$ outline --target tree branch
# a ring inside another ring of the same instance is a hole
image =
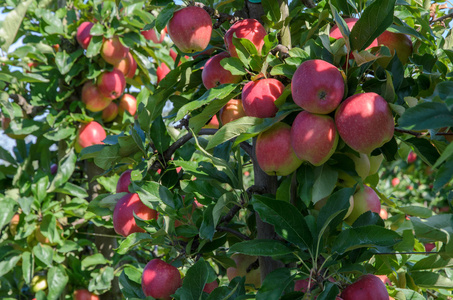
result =
[[[19,105],[26,114],[33,118],[34,117],[44,110],[44,107],[37,107],[30,105],[27,101],[22,95],[16,94],[10,94],[9,97],[14,100],[13,101]]]
[[[198,2],[194,2],[193,5],[194,6],[202,8],[207,12],[208,12],[211,17],[212,18],[217,19],[217,22],[212,26],[216,29],[220,27],[224,22],[228,21],[228,23],[233,24],[242,18],[240,18],[240,17],[224,13],[222,13],[202,3]]]
[[[453,13],[451,13],[446,15],[445,15],[435,19],[431,20],[430,23],[440,22],[448,18],[453,18]]]
[[[301,1],[305,7],[306,6],[308,8],[314,8],[315,6],[314,2],[311,0],[301,0]]]
[[[250,237],[247,236],[235,230],[228,227],[221,226],[217,226],[216,229],[219,231],[229,232],[230,233],[237,236],[238,237],[244,240],[250,240]]]

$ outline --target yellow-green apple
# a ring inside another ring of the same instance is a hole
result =
[[[141,32],[142,35],[148,40],[150,40],[154,42],[155,43],[162,43],[165,37],[165,35],[167,31],[166,27],[161,31],[160,36],[158,39],[157,34],[155,28],[152,28],[148,30],[142,31]]]
[[[232,57],[238,57],[235,47],[233,43],[233,37],[235,34],[237,38],[244,38],[250,40],[254,44],[258,51],[258,53],[261,53],[262,46],[264,45],[264,38],[267,34],[265,28],[255,19],[245,19],[237,22],[231,26],[225,34],[224,39],[227,50]]]
[[[105,108],[102,113],[102,120],[106,123],[113,121],[117,116],[118,114],[118,104],[114,103],[116,102],[111,102],[110,105]]]
[[[204,127],[203,125],[203,128],[208,129],[218,129],[219,127],[219,123],[218,119],[216,115],[214,115]]]
[[[125,192],[129,193],[129,186],[131,182],[131,175],[132,169],[131,171],[130,169],[125,171],[121,174],[117,183],[116,189],[116,193],[120,193]]]
[[[281,82],[276,79],[270,78],[247,82],[242,91],[242,102],[245,113],[247,116],[265,118],[273,117],[277,114],[278,109],[274,102],[281,96],[285,87]]]
[[[372,188],[364,184],[353,196],[353,209],[349,217],[345,219],[345,222],[350,225],[351,225],[356,221],[359,216],[368,211],[371,211],[379,214],[381,209],[381,205],[379,196],[376,193]]]
[[[112,101],[112,99],[102,95],[97,85],[96,85],[91,81],[87,81],[82,88],[81,97],[82,101],[85,105],[86,109],[93,112],[98,112],[104,110]]]
[[[135,74],[137,68],[137,64],[131,53],[132,52],[128,52],[125,58],[124,58],[118,63],[114,65],[115,68],[122,72],[125,77],[128,78],[133,78]]]
[[[121,60],[125,58],[129,52],[129,48],[125,47],[121,42],[118,37],[112,37],[114,38],[104,40],[101,50],[100,54],[103,59],[110,64],[114,65],[118,64]]]
[[[400,179],[396,177],[392,179],[391,183],[393,187],[395,187],[400,183]]]
[[[407,162],[410,164],[414,163],[417,159],[417,154],[415,152],[411,151],[410,151],[407,158]]]
[[[375,149],[383,145],[392,139],[394,131],[394,122],[392,113],[386,101],[379,95],[373,92],[357,94],[347,98],[338,108],[335,113],[335,122],[339,135],[348,146],[358,152],[369,154]]]
[[[74,291],[74,300],[99,300],[99,296],[92,293],[85,289],[79,289]]]
[[[227,102],[227,103],[220,111],[220,119],[223,125],[240,118],[244,116],[246,116],[245,112],[243,108],[242,101],[237,99],[232,99]]]
[[[267,130],[259,134],[256,141],[255,151],[257,163],[263,171],[269,175],[274,176],[285,176],[290,174],[296,170],[302,163],[302,161],[298,159],[291,145],[291,126],[282,122],[280,122],[275,124]]]
[[[325,61],[318,59],[314,59],[303,62],[297,69],[293,76],[291,85],[292,95],[294,102],[308,112],[319,114],[327,114],[335,110],[342,100],[344,92],[344,82],[343,77],[337,67]]]
[[[212,28],[212,21],[210,15],[202,8],[193,6],[189,6],[175,12],[168,24],[168,32],[171,39],[181,52],[188,53],[192,53],[202,51],[207,47],[211,38]]]
[[[236,267],[229,267],[227,270],[227,276],[230,281],[237,276],[241,277],[245,276],[245,283],[253,285],[258,289],[261,285],[261,277],[260,270],[258,264],[258,256],[250,256],[242,254],[234,254],[230,257],[236,262]]]
[[[179,270],[175,267],[159,259],[153,259],[146,265],[143,271],[142,278],[142,289],[145,296],[150,296],[157,299],[169,300],[172,299],[171,297],[182,284],[181,276]]]
[[[75,145],[75,149],[78,153],[84,148],[93,145],[98,144],[102,144],[102,142],[106,137],[106,133],[104,129],[100,124],[95,121],[91,121],[91,122],[81,125],[78,131],[76,140]]]
[[[169,67],[163,62],[162,62],[156,70],[157,79],[157,83],[158,83],[165,78],[166,75],[171,71]]]
[[[316,166],[318,166],[326,162],[332,155],[334,153],[338,143],[338,134],[336,130],[334,121],[330,116],[326,115],[313,114],[306,111],[301,111],[296,117],[292,125],[291,132],[291,144],[294,151],[299,159],[307,161]]]
[[[9,226],[9,228],[10,232],[13,237],[17,234],[17,228],[20,220],[20,216],[19,214],[15,214],[10,221]]]
[[[137,110],[137,101],[135,97],[129,94],[124,94],[120,99],[119,103],[118,112],[122,117],[125,111],[129,112],[130,115],[134,116]]]
[[[32,279],[30,284],[32,293],[36,293],[40,291],[46,290],[48,286],[46,277],[43,275],[35,275]]]
[[[370,162],[369,158],[367,154],[359,153],[359,156],[351,153],[345,154],[350,158],[351,158],[354,163],[356,173],[358,174],[362,181],[366,179],[370,172]],[[357,182],[353,177],[345,172],[340,170],[338,173],[338,181],[340,186],[350,187],[354,186]]]
[[[318,211],[319,211],[327,204],[328,198],[329,197],[326,197],[318,201],[314,204],[314,209]],[[347,218],[351,213],[353,209],[354,202],[353,201],[353,196],[351,196],[349,200],[349,207],[347,212],[343,219],[343,220]]]
[[[95,25],[94,24],[90,22],[82,22],[77,29],[77,31],[76,38],[79,44],[83,49],[87,49],[92,37],[90,33],[91,28]]]
[[[400,33],[396,33],[388,31],[384,31],[381,35],[377,37],[377,41],[379,45],[385,46],[389,49],[392,56],[395,55],[395,52],[402,64],[406,64],[413,51],[413,45],[411,40],[409,36],[405,34]],[[376,60],[381,66],[386,67],[389,63],[391,61],[391,57],[383,57]]]
[[[342,292],[341,297],[345,300],[356,300],[360,299],[373,300],[389,300],[389,295],[386,286],[378,277],[372,274],[366,274],[361,277],[356,281],[352,284],[346,287]]]
[[[231,72],[223,68],[220,63],[222,59],[230,57],[229,52],[221,52],[207,60],[202,71],[202,79],[204,86],[208,89],[219,86],[219,85],[229,83],[238,83],[241,79],[241,75],[232,75]]]
[[[377,173],[384,159],[384,155],[382,153],[376,156],[371,156],[371,154],[369,158],[370,162],[370,170],[369,175],[372,175]]]
[[[100,92],[102,96],[112,99],[115,99],[121,96],[125,89],[126,85],[124,74],[120,71],[115,68],[109,72],[105,72],[100,75],[97,80],[97,85]]]
[[[203,292],[205,292],[209,294],[215,289],[219,286],[218,281],[216,280],[213,281],[209,283],[206,283],[203,289]]]
[[[157,219],[157,211],[146,206],[140,199],[138,194],[134,193],[129,193],[120,199],[115,206],[113,213],[113,225],[116,233],[126,237],[132,233],[139,232],[145,232],[145,230],[138,226],[135,221],[134,216],[134,212],[137,217],[146,220]]]

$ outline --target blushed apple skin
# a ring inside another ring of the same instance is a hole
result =
[[[157,44],[158,43],[162,43],[165,37],[166,31],[167,33],[166,28],[163,29],[160,34],[160,38],[158,40],[157,35],[155,28],[151,28],[151,29],[143,31],[141,31],[141,34],[148,40],[150,40]]]
[[[248,273],[247,270],[251,264],[252,264],[259,258],[255,256],[250,256],[242,254],[234,254],[230,257],[235,261],[237,268],[229,267],[227,270],[227,276],[230,281],[237,276],[241,277],[246,276],[245,284],[253,284],[258,289],[261,285],[261,277],[259,268],[250,270]]]
[[[403,65],[407,63],[409,58],[412,54],[413,50],[413,45],[411,40],[409,36],[401,33],[396,33],[385,30],[377,39],[378,45],[383,45],[389,48],[390,52],[392,56],[396,53],[399,59]],[[381,66],[386,67],[392,59],[391,57],[386,57],[376,60]]]
[[[162,62],[156,70],[157,79],[157,83],[158,83],[165,78],[166,75],[171,71],[169,67],[163,62]]]
[[[87,109],[92,112],[98,112],[103,110],[110,105],[112,99],[103,96],[100,92],[97,86],[93,82],[89,81],[83,85],[82,90],[81,98]]]
[[[74,292],[74,300],[99,300],[99,296],[92,293],[85,289],[79,289]]]
[[[188,53],[192,53],[202,51],[207,47],[211,38],[212,28],[212,21],[210,15],[202,8],[193,6],[189,6],[175,12],[173,16],[170,20],[167,27],[170,37],[174,43],[179,49],[181,52]]]
[[[337,25],[335,25],[331,28],[329,36],[336,39],[344,38],[343,37]],[[344,20],[346,23],[350,31],[351,31],[354,26],[359,19],[357,18],[345,18]],[[373,47],[377,47],[378,46],[378,42],[376,38],[366,49],[369,49]]]
[[[244,110],[247,116],[262,118],[274,117],[277,113],[278,109],[274,102],[281,96],[285,87],[280,81],[272,78],[264,79],[256,81],[249,81],[244,87],[242,93],[242,102]]]
[[[220,111],[220,118],[223,125],[224,125],[230,122],[238,119],[244,116],[246,116],[245,112],[243,108],[242,101],[238,99],[232,99],[228,101],[228,102]]]
[[[341,296],[344,300],[356,300],[360,299],[373,300],[389,300],[389,295],[385,285],[376,275],[368,274],[361,277],[355,282],[344,289]]]
[[[129,94],[124,94],[120,99],[118,110],[119,115],[123,115],[125,111],[128,111],[130,115],[134,116],[137,110],[137,101],[135,97]]]
[[[337,67],[325,61],[316,59],[303,62],[297,69],[293,76],[291,85],[292,95],[294,102],[305,110],[312,113],[319,114],[327,114],[335,110],[342,100],[344,93],[344,82],[343,77]]]
[[[137,64],[135,60],[130,52],[128,52],[125,58],[124,58],[118,63],[114,65],[115,68],[122,72],[125,77],[128,78],[133,78],[135,74],[137,68]]]
[[[129,193],[129,186],[131,183],[131,174],[132,170],[126,170],[121,174],[117,183],[116,189],[116,193],[120,193],[125,192]]]
[[[220,62],[222,59],[230,57],[229,52],[223,52],[214,56],[207,60],[202,71],[202,77],[203,85],[207,88],[205,89],[210,89],[218,86],[222,84],[231,83],[236,83],[241,80],[241,76],[237,75],[232,75],[230,71],[226,70],[221,66]]]
[[[76,38],[79,44],[83,49],[87,49],[92,37],[90,33],[91,28],[95,25],[94,24],[90,22],[84,22],[79,25],[79,26],[77,30]]]
[[[102,142],[106,137],[106,133],[104,129],[100,124],[95,121],[92,121],[88,123],[83,125],[79,128],[75,145],[76,152],[80,152],[84,148],[93,145],[98,144],[102,144]]]
[[[269,129],[259,134],[256,141],[255,153],[258,164],[263,171],[269,175],[274,176],[285,176],[290,174],[296,170],[302,163],[302,161],[298,159],[291,145],[291,126],[285,123],[279,122],[274,125]]]
[[[182,281],[181,276],[177,268],[159,259],[153,259],[146,265],[143,271],[142,278],[142,289],[145,295],[158,299],[170,300],[171,299],[170,295],[174,294],[178,288],[182,285]]]
[[[368,211],[374,212],[378,214],[380,213],[381,207],[380,198],[372,188],[364,184],[363,188],[360,188],[353,196],[353,203],[354,201],[353,209],[349,217],[345,219],[345,222],[350,225],[351,225],[356,221],[359,216]]]
[[[292,125],[291,132],[291,144],[294,151],[299,159],[307,161],[316,166],[318,166],[326,162],[332,155],[334,153],[338,143],[338,134],[335,128],[334,120],[329,115],[323,115],[313,114],[306,111],[301,111],[296,117]]]
[[[153,210],[142,203],[137,193],[129,193],[121,198],[117,203],[114,209],[113,216],[113,223],[115,232],[125,237],[126,237],[132,233],[139,232],[145,232],[145,230],[139,227],[136,223],[134,217],[134,211],[136,216],[142,219],[146,220],[157,219],[157,211]]]
[[[370,92],[353,95],[340,104],[335,113],[335,122],[339,135],[348,146],[358,152],[369,154],[375,149],[380,147],[392,139],[394,132],[394,122],[392,113],[386,101],[378,94]]]
[[[237,38],[244,38],[250,40],[254,44],[258,51],[258,53],[261,53],[262,46],[264,45],[264,38],[267,34],[265,28],[255,19],[246,19],[239,21],[232,25],[225,34],[224,39],[225,45],[228,51],[232,57],[238,57],[238,55],[235,47],[233,44],[233,37],[235,33]]]
[[[203,291],[209,294],[216,288],[220,285],[218,284],[217,280],[213,280],[215,281],[205,284],[205,285],[203,289]]]
[[[121,60],[125,58],[129,52],[129,48],[125,47],[121,42],[118,37],[114,37],[111,39],[106,39],[103,43],[100,54],[103,59],[110,64],[114,65],[118,64]]]
[[[120,97],[123,93],[125,89],[126,85],[126,81],[123,73],[115,68],[111,71],[102,73],[99,77],[97,83],[98,88],[102,96],[112,99],[116,99]]]
[[[106,123],[111,122],[117,117],[118,113],[118,104],[114,103],[116,102],[111,102],[110,105],[105,108],[102,113],[102,120]]]

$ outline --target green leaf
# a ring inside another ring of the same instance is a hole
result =
[[[176,6],[174,2],[171,2],[161,10],[155,22],[156,29],[159,33],[160,32],[162,31],[173,16]]]
[[[258,239],[254,239],[256,240],[245,241],[237,243],[230,247],[229,253],[240,253],[252,256],[280,256],[292,253],[294,250],[279,241],[274,240]]]
[[[233,75],[246,75],[247,73],[245,70],[244,66],[239,58],[233,57],[226,57],[228,58],[223,58],[220,62],[221,66],[226,70],[231,71],[229,72]]]
[[[50,268],[47,274],[48,292],[47,299],[51,300],[55,300],[59,298],[59,297],[63,292],[69,280],[69,278],[63,266],[59,265],[60,266],[55,266]]]
[[[418,239],[423,238],[429,241],[441,241],[447,243],[450,239],[450,234],[453,234],[453,231],[451,225],[453,221],[453,215],[449,214],[445,214],[443,215],[436,215],[431,217],[427,219],[421,219],[414,217],[410,217],[415,233]]]
[[[140,232],[136,232],[138,233],[133,233],[128,236],[125,240],[123,240],[117,250],[117,254],[124,255],[137,245],[144,243],[148,243],[152,242],[152,238],[149,234]]]
[[[241,134],[246,132],[251,127],[262,123],[262,118],[250,117],[242,117],[238,119],[228,123],[220,128],[216,133],[209,141],[206,149],[208,150],[213,148],[240,135]]]
[[[284,64],[280,64],[273,67],[270,73],[272,76],[276,76],[281,75],[285,76],[290,79],[292,79],[293,76],[297,69],[297,66],[293,65]]]
[[[453,178],[453,159],[451,159],[441,166],[436,174],[434,185],[434,191],[438,191],[445,185]]]
[[[287,287],[292,283],[294,279],[290,272],[290,268],[280,268],[275,270],[268,274],[262,283],[261,287],[256,295],[256,300],[278,300],[282,295]]]
[[[99,54],[103,43],[103,36],[92,36],[86,52],[86,57],[91,58]]]
[[[53,257],[53,250],[50,246],[39,244],[34,247],[33,248],[33,253],[36,258],[45,264],[45,265],[50,266],[52,265]]]
[[[399,126],[411,130],[419,130],[440,128],[453,126],[453,114],[447,107],[445,103],[435,102],[425,102],[417,104],[417,105],[406,110],[404,114],[398,119]]]
[[[70,127],[66,127],[68,128],[59,128],[52,131],[47,132],[43,135],[48,139],[54,141],[58,141],[66,139],[73,135],[75,133],[75,129]]]
[[[338,177],[338,172],[334,170],[327,164],[323,164],[322,166],[316,167],[314,171],[315,175],[315,181],[313,186],[312,195],[312,202],[315,203],[324,198],[330,195],[334,189],[336,185]]]
[[[116,145],[111,145],[107,147],[104,147],[100,152],[94,159],[95,164],[99,167],[105,170],[111,168],[114,163],[122,158],[123,157],[119,154],[120,150],[120,145],[118,144],[114,144]],[[98,145],[92,145],[94,146],[90,146],[90,147],[94,147]]]
[[[111,283],[114,277],[114,269],[111,267],[106,267],[101,269],[96,272],[92,272],[91,274],[92,278],[89,283],[88,288],[90,290],[107,290],[111,288]]]
[[[2,277],[14,268],[19,260],[21,259],[21,255],[15,255],[17,256],[7,257],[9,258],[0,262],[0,277]]]
[[[452,268],[453,266],[453,259],[446,259],[442,257],[439,255],[429,255],[429,256],[416,262],[415,264],[411,269],[411,271],[424,270],[431,270],[435,269]]]
[[[5,150],[4,148],[0,147],[0,160],[3,160],[11,164],[12,165],[16,165],[17,163],[15,159],[12,156],[9,151]]]
[[[126,271],[126,270],[131,268],[125,268],[125,269],[121,274],[119,277],[119,285],[124,297],[126,297],[126,299],[135,299],[133,298],[143,299],[146,297],[143,292],[141,285],[141,284],[137,283],[133,281],[127,276]]]
[[[15,213],[15,203],[13,199],[6,197],[0,200],[0,228],[1,228],[10,222]]]
[[[52,181],[51,185],[50,186],[47,191],[47,193],[49,193],[53,191],[60,186],[68,181],[71,177],[75,169],[75,164],[77,159],[77,155],[75,154],[73,149],[71,149],[63,158],[59,163],[57,171],[57,173]]]
[[[433,213],[431,209],[425,207],[419,206],[402,206],[404,207],[399,207],[399,210],[404,213],[412,216],[424,218],[428,218],[431,217]]]
[[[28,251],[22,253],[22,268],[23,278],[26,284],[30,284],[31,281],[33,276],[34,270],[34,263],[32,253]]]
[[[436,148],[426,139],[420,138],[415,138],[415,137],[404,141],[404,142],[412,147],[417,155],[426,163],[431,166],[433,166],[439,158],[440,156]]]
[[[207,262],[202,258],[192,266],[188,270],[185,277],[181,288],[176,291],[175,295],[179,296],[181,300],[197,300],[201,299],[203,292],[204,285],[207,283],[208,277],[209,272]]]
[[[332,194],[328,199],[326,204],[322,207],[318,216],[317,224],[317,228],[319,239],[323,234],[329,225],[333,229],[334,228],[343,221],[344,215],[345,217],[348,207],[349,209],[350,198],[356,190],[353,188],[344,188]]]
[[[151,208],[156,208],[160,203],[160,202],[164,203],[174,209],[177,209],[175,204],[173,201],[173,194],[165,187],[156,182],[148,182],[144,182],[138,186],[134,181],[132,185],[133,185],[134,191],[138,193],[141,201],[146,205]]]
[[[200,233],[199,231],[200,238],[205,239],[212,241],[215,231],[215,227],[213,215],[213,210],[214,206],[211,205],[206,208],[203,213],[203,219],[202,223],[200,227]]]
[[[82,187],[69,182],[66,182],[62,187],[55,189],[55,192],[69,195],[81,198],[87,198],[88,196],[88,194],[86,190]]]
[[[348,51],[351,49],[350,42],[350,32],[349,28],[344,20],[340,15],[335,7],[331,4],[330,5],[330,6],[335,22],[339,29],[344,39],[346,47],[347,47]]]
[[[453,280],[444,276],[437,272],[421,271],[417,271],[410,274],[414,281],[417,286],[424,288],[444,289],[453,290]]]
[[[105,258],[102,253],[96,253],[96,254],[89,256],[85,257],[81,262],[81,265],[83,269],[88,269],[86,268],[94,266],[99,265],[110,264],[110,261]]]
[[[440,166],[444,161],[453,156],[453,143],[450,143],[445,149],[439,158],[433,166],[433,168],[436,168]]]
[[[64,50],[56,53],[55,62],[58,69],[62,75],[63,75],[67,74],[75,63],[78,57],[79,57],[84,54],[82,49],[78,49],[78,50],[72,53],[69,54]],[[67,130],[71,128],[66,128],[66,130]]]
[[[280,6],[278,1],[270,0],[262,0],[261,3],[265,13],[268,19],[275,23],[279,22],[281,18]]]
[[[13,44],[16,39],[16,36],[21,26],[29,5],[34,1],[28,0],[19,3],[15,9],[9,12],[1,23],[0,30],[0,40],[1,48],[4,52],[8,52],[9,47]]]
[[[162,116],[158,116],[152,124],[152,126],[150,132],[150,136],[153,143],[154,147],[159,153],[163,153],[169,146],[171,141],[171,138],[168,133],[164,122],[163,121]]]
[[[40,229],[41,233],[46,237],[49,238],[50,243],[55,243],[59,241],[60,239],[59,233],[57,229],[57,226],[56,219],[55,215],[49,213],[44,216],[42,221],[40,225]]]

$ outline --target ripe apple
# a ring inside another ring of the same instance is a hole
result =
[[[378,94],[372,92],[353,95],[340,104],[335,113],[335,122],[339,135],[348,146],[358,152],[369,154],[375,149],[383,145],[392,139],[394,131],[394,122],[392,113],[386,101]]]
[[[307,161],[316,166],[318,166],[326,162],[332,155],[334,153],[338,143],[338,134],[336,130],[334,121],[330,116],[313,114],[306,111],[302,111],[297,116],[292,124],[291,133],[291,143],[295,153],[299,159]]]
[[[387,208],[382,207],[379,213],[379,216],[384,220],[388,219],[388,213],[386,209]]]
[[[112,99],[104,96],[101,94],[97,86],[93,82],[89,81],[83,85],[82,90],[81,98],[83,102],[88,110],[94,112],[98,112],[104,110],[112,101]]]
[[[9,226],[9,228],[10,232],[13,237],[17,234],[17,228],[20,220],[20,216],[19,214],[15,214],[10,221]]]
[[[175,12],[168,24],[168,32],[172,40],[182,53],[192,53],[202,51],[207,47],[211,38],[212,28],[212,21],[210,15],[202,8],[193,6],[189,6]]]
[[[130,169],[125,171],[121,174],[117,183],[116,189],[116,193],[126,192],[129,193],[129,186],[131,182],[131,175],[132,169],[131,171]]]
[[[392,56],[396,53],[399,59],[403,65],[407,63],[408,59],[411,55],[413,50],[413,45],[411,40],[409,36],[405,34],[400,33],[396,33],[388,31],[384,31],[381,35],[377,37],[377,41],[379,45],[383,45],[389,48],[390,52]],[[377,60],[377,61],[381,66],[386,67],[389,63],[391,61],[391,57],[384,57]]]
[[[275,124],[269,129],[259,134],[257,138],[255,150],[256,157],[258,164],[263,171],[269,175],[274,176],[285,176],[290,174],[296,170],[302,163],[302,161],[298,159],[291,145],[291,126],[285,123],[280,122]]]
[[[99,296],[92,293],[85,289],[79,289],[74,291],[74,300],[99,300]]]
[[[121,42],[118,37],[117,38],[116,36],[111,39],[106,39],[103,43],[100,54],[103,59],[110,64],[114,65],[118,64],[121,60],[125,58],[129,52],[129,48],[125,47]]]
[[[115,68],[110,72],[105,72],[101,74],[98,78],[97,85],[100,92],[102,96],[112,99],[115,99],[121,96],[125,89],[126,85],[124,74],[120,71]]]
[[[349,216],[345,221],[347,224],[352,225],[356,220],[359,216],[368,211],[371,211],[379,214],[381,209],[381,205],[379,196],[376,193],[372,188],[364,184],[353,196],[353,203],[354,203],[352,212]]]
[[[129,94],[124,94],[120,99],[118,110],[118,112],[122,117],[125,111],[129,112],[130,115],[134,116],[137,110],[137,101],[135,97]]]
[[[208,89],[219,86],[219,85],[229,83],[238,83],[241,79],[241,75],[232,75],[230,71],[226,70],[221,66],[220,62],[222,59],[230,57],[229,52],[222,52],[212,57],[206,62],[202,71],[202,79],[204,86]]]
[[[247,116],[265,118],[273,117],[277,114],[278,109],[274,102],[281,96],[285,87],[278,79],[268,78],[249,82],[245,85],[242,91],[242,102],[244,110]]]
[[[90,33],[91,28],[95,25],[94,24],[90,22],[84,22],[79,25],[79,26],[77,30],[76,38],[79,44],[83,49],[87,49],[92,37]]]
[[[384,156],[382,153],[376,156],[371,156],[369,157],[370,163],[370,170],[369,175],[372,175],[377,173],[380,167],[383,160],[384,160]]]
[[[389,296],[385,284],[378,277],[372,274],[366,274],[350,285],[345,288],[340,296],[345,300],[356,300],[360,299],[375,300],[388,300]]]
[[[387,284],[391,286],[392,284],[391,280],[386,276],[388,275],[376,275],[376,277],[378,277],[383,283],[387,285]]]
[[[105,108],[102,113],[102,120],[106,123],[113,121],[117,116],[118,114],[118,104],[114,103],[116,102],[111,102],[110,105]]]
[[[32,293],[36,293],[40,291],[46,290],[48,286],[46,277],[42,275],[35,275],[32,279],[30,284]]]
[[[214,115],[205,126],[202,127],[206,129],[212,128],[210,129],[218,129],[219,127],[219,123],[218,119],[216,115]]]
[[[213,280],[215,281],[205,284],[203,291],[204,292],[208,293],[209,294],[220,285],[218,284],[217,280]]]
[[[426,243],[424,244],[425,250],[426,252],[430,252],[436,247],[435,243]]]
[[[79,152],[84,148],[93,145],[98,144],[102,144],[102,142],[106,137],[106,133],[103,127],[99,123],[92,121],[83,125],[79,128],[76,140],[75,147],[75,151]]]
[[[157,36],[155,28],[152,28],[148,30],[142,31],[141,32],[142,35],[148,40],[150,40],[157,44],[158,43],[162,43],[165,37],[165,35],[167,31],[166,27],[161,31],[159,39]]]
[[[118,63],[113,66],[124,74],[123,75],[127,78],[131,78],[132,79],[135,75],[136,70],[137,68],[137,64],[131,53],[132,52],[128,52],[125,58],[124,58]]]
[[[177,268],[159,259],[153,259],[146,265],[143,271],[142,278],[142,289],[145,295],[146,296],[150,296],[157,299],[162,299],[167,300],[171,299],[171,295],[182,285],[182,281],[181,276]]]
[[[264,45],[264,38],[267,34],[265,28],[255,19],[245,19],[237,22],[231,26],[225,34],[224,39],[226,48],[232,57],[238,57],[235,46],[233,44],[233,39],[234,33],[237,38],[244,38],[250,40],[254,44],[258,51],[258,53],[261,53],[262,46]]]
[[[228,101],[228,102],[220,111],[220,119],[223,125],[240,118],[244,116],[246,116],[245,112],[243,108],[242,101],[237,99],[232,99]]]
[[[292,79],[291,91],[294,102],[308,112],[319,114],[327,114],[335,110],[342,100],[344,92],[344,82],[343,77],[337,67],[325,61],[318,59],[304,61],[297,69]]]
[[[158,85],[160,81],[164,79],[167,74],[171,71],[169,67],[163,62],[162,62],[156,70],[157,80]]]
[[[414,163],[417,159],[417,154],[415,152],[411,151],[410,151],[407,158],[407,162],[410,164]]]
[[[395,187],[400,183],[400,179],[396,177],[392,179],[391,183],[393,187]]]
[[[115,232],[125,237],[135,232],[145,232],[145,230],[139,227],[136,223],[134,217],[134,212],[137,217],[146,220],[157,219],[157,211],[150,208],[143,204],[139,198],[138,194],[134,193],[129,193],[121,198],[117,203],[114,209],[113,216],[113,223]]]
[[[370,173],[370,161],[368,155],[359,152],[359,157],[351,153],[347,153],[346,155],[353,160],[355,166],[355,170],[362,179],[363,182]],[[351,187],[355,185],[357,181],[350,175],[343,171],[338,171],[338,179],[340,186]]]
[[[230,281],[237,276],[241,277],[245,276],[245,284],[251,284],[255,286],[255,288],[259,288],[261,285],[261,276],[259,266],[256,268],[254,268],[255,263],[257,262],[258,258],[257,256],[250,256],[242,254],[234,254],[230,257],[236,262],[236,268],[230,266],[227,270],[227,276]]]

